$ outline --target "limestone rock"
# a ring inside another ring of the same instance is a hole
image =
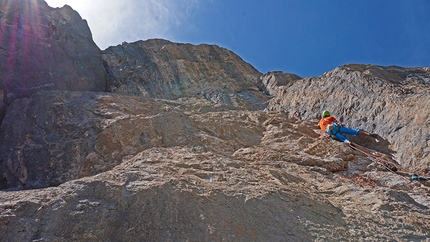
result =
[[[291,85],[294,81],[302,79],[300,76],[293,74],[288,73],[284,73],[280,71],[275,71],[277,72],[270,72],[266,74],[261,76],[260,79],[262,83],[264,86],[265,91],[271,95],[272,96],[280,96],[280,95],[279,91],[281,86],[287,86]]]
[[[85,157],[87,152],[93,149],[91,144],[101,130],[97,125],[97,117],[92,113],[95,109],[94,93],[50,93],[42,92],[32,96],[32,98],[17,100],[12,103],[2,124],[2,135],[0,139],[1,147],[2,167],[0,168],[4,177],[2,187],[42,187],[58,185],[73,177],[77,178],[80,170],[79,164]]]
[[[20,187],[37,188],[57,185],[83,176],[92,175],[110,169],[121,162],[122,156],[139,152],[145,147],[151,147],[156,144],[160,145],[160,142],[149,140],[157,135],[148,136],[144,129],[139,132],[139,125],[133,124],[133,119],[138,119],[140,114],[144,126],[149,122],[162,121],[162,108],[153,101],[100,93],[84,92],[57,92],[43,92],[35,94],[29,99],[16,100],[9,108],[2,124],[3,135],[0,137],[2,165],[0,169],[4,175],[2,187]],[[153,120],[146,117],[154,115]],[[167,115],[163,118],[171,117],[174,115]]]
[[[92,40],[92,35],[86,22],[80,17],[78,13],[66,5],[62,8],[51,8],[42,0],[17,1],[13,0],[0,0],[0,31],[1,35],[0,46],[0,92],[4,93],[3,100],[8,104],[16,99],[27,97],[41,90],[100,91],[106,90],[105,71],[101,57],[100,50]]]
[[[185,241],[206,241],[223,240],[246,241],[306,241],[325,240],[329,241],[368,240],[408,240],[425,241],[430,233],[428,222],[430,201],[427,196],[429,189],[412,183],[390,189],[384,181],[401,181],[395,175],[382,171],[358,174],[347,172],[336,173],[324,172],[314,165],[304,166],[290,162],[301,158],[308,159],[315,154],[319,139],[314,139],[310,149],[299,157],[301,146],[284,154],[283,161],[274,156],[244,158],[244,149],[233,156],[219,154],[190,147],[151,148],[131,157],[110,171],[94,176],[65,183],[59,186],[45,189],[16,192],[0,192],[0,229],[4,240],[24,241],[33,240],[66,240]],[[278,134],[279,147],[285,145],[295,134]],[[359,164],[365,162],[359,155],[351,163]],[[275,120],[285,121],[285,117],[274,115]],[[283,123],[271,122],[271,125],[281,128]],[[299,134],[308,139],[312,137],[297,130]]]
[[[384,151],[396,155],[398,161],[404,166],[413,166],[420,168],[430,166],[430,159],[428,155],[430,151],[430,131],[427,127],[430,123],[430,72],[428,68],[385,67],[370,65],[351,65],[340,67],[321,76],[297,80],[287,85],[279,87],[277,96],[271,100],[268,109],[286,112],[289,117],[311,120],[317,123],[323,109],[330,110],[333,115],[339,119],[343,117],[345,126],[362,129],[378,134],[381,140],[385,140],[391,144],[390,149]],[[262,79],[272,77],[267,75]]]
[[[0,191],[0,223],[1,239],[6,241],[109,240],[143,241],[176,240],[212,241],[217,240],[252,241],[313,241],[318,240],[339,241],[372,239],[377,240],[425,240],[430,235],[430,228],[426,222],[430,217],[429,184],[412,181],[373,166],[373,162],[361,154],[340,143],[323,138],[322,134],[313,122],[292,119],[282,112],[235,110],[214,111],[202,108],[214,104],[204,99],[158,100],[105,93],[77,92],[44,92],[14,103],[10,108],[21,105],[13,114],[7,113],[3,127],[9,124],[9,115],[23,115],[19,120],[25,120],[28,129],[4,128],[13,132],[6,137],[27,137],[21,148],[11,148],[12,156],[18,153],[32,155],[32,162],[39,158],[51,157],[44,172],[40,168],[32,177],[53,178],[53,174],[69,179],[85,177],[63,183],[56,187],[23,191]],[[15,167],[24,166],[29,174],[37,168],[26,159],[17,159]],[[36,110],[38,106],[45,107],[46,111]],[[68,167],[60,167],[70,163],[74,163]]]
[[[243,107],[253,110],[259,110],[265,108],[268,98],[258,88],[262,86],[259,78],[261,74],[249,64],[245,62],[238,56],[229,50],[213,45],[201,45],[181,44],[159,39],[133,42],[107,48],[103,53],[103,58],[109,74],[109,86],[112,92],[127,95],[134,95],[153,98],[176,99],[181,97],[202,96],[216,104],[234,107]]]
[[[260,77],[260,73],[233,53],[217,46],[180,44],[162,40],[140,41],[108,48],[103,53],[104,66],[108,73],[108,92],[95,92],[104,79],[95,63],[93,76],[87,72],[92,60],[101,64],[100,53],[94,46],[85,22],[71,8],[51,9],[42,1],[0,1],[1,32],[9,39],[12,32],[24,38],[35,39],[32,49],[55,53],[55,48],[64,48],[65,54],[45,61],[41,58],[28,77],[35,80],[34,86],[26,86],[17,79],[12,82],[2,82],[4,91],[0,96],[11,102],[0,104],[0,117],[4,115],[0,133],[0,241],[370,241],[427,241],[430,236],[430,181],[411,180],[409,171],[428,166],[429,86],[430,70],[426,68],[383,67],[370,65],[345,65],[318,77],[304,79],[292,74],[272,72]],[[326,138],[316,125],[322,109],[328,109],[338,117],[344,116],[346,125],[366,129],[379,134],[378,138],[358,137],[354,140],[368,150],[368,155],[346,145]],[[2,61],[12,53],[20,57],[14,70],[1,65],[0,74],[5,77],[33,62],[22,59],[26,49],[18,45],[0,47]],[[23,13],[29,3],[41,10],[31,22],[13,20],[14,13]],[[401,163],[397,173],[386,170],[374,156]],[[67,85],[80,84],[70,89]],[[52,78],[43,74],[52,72]]]
[[[178,101],[158,100],[104,93],[84,92],[64,92],[52,91],[35,93],[31,98],[17,100],[10,106],[1,126],[3,134],[0,138],[0,170],[4,177],[1,183],[2,188],[20,187],[31,188],[38,188],[57,185],[80,177],[89,176],[108,170],[121,163],[123,158],[153,147],[165,147],[191,145],[217,151],[221,153],[232,153],[239,148],[259,144],[262,134],[261,128],[253,122],[253,115],[242,112],[209,113],[200,111],[204,105],[212,105],[205,102],[196,102],[191,106]],[[237,115],[243,119],[237,119]]]

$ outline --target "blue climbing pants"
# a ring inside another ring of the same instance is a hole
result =
[[[342,134],[354,135],[358,135],[359,131],[359,129],[352,129],[333,123],[333,129],[331,130],[327,127],[326,132],[331,135],[332,138],[345,142],[350,141]]]

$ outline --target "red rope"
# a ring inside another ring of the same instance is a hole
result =
[[[355,143],[353,144],[349,144],[349,146],[353,149],[358,151],[368,156],[374,162],[383,167],[392,173],[398,175],[409,182],[411,182],[409,179],[395,172],[388,167],[384,165],[384,163],[388,163],[394,166],[392,163],[382,158],[370,153],[363,150],[359,149],[359,147],[371,150],[366,147],[361,146]],[[376,152],[381,154],[384,155],[386,155],[382,153],[377,151]],[[372,151],[374,151],[373,149]]]
[[[385,158],[382,157],[387,156],[391,157],[392,159],[392,156],[381,152],[376,150],[371,149],[364,146],[362,146],[356,143],[352,143],[348,145],[353,149],[358,151],[366,155],[372,159],[372,161],[383,167],[389,171],[395,174],[400,176],[408,181],[410,181],[409,179],[405,177],[400,175],[400,174],[395,172],[388,167],[383,164],[386,163],[396,167],[398,171],[405,173],[406,173],[409,177],[411,173],[419,175],[424,178],[429,179],[423,175],[418,172],[412,172],[402,167],[397,167],[397,165]],[[364,151],[363,149],[378,153],[382,156],[378,156],[369,152]]]

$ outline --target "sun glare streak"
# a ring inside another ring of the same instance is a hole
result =
[[[19,16],[15,14],[10,14],[3,17],[7,18],[6,20],[6,25],[2,25],[2,34],[3,38],[1,44],[2,42],[2,48],[6,51],[7,57],[7,62],[5,63],[6,69],[6,73],[4,83],[4,92],[11,86],[11,81],[13,78],[14,72],[13,68],[15,64],[17,48],[18,31],[19,27],[18,22],[19,24]],[[5,3],[9,5],[1,6],[5,8],[1,10],[6,13],[12,13],[17,12],[16,9],[17,6],[10,2]],[[5,102],[8,94],[4,93],[4,97]],[[13,29],[10,32],[9,29]]]
[[[43,20],[40,13],[40,6],[36,0],[29,0],[27,1],[4,1],[1,6],[1,10],[4,15],[2,16],[1,31],[2,33],[0,37],[1,48],[6,56],[6,63],[3,63],[4,79],[4,99],[8,103],[6,90],[13,90],[21,94],[26,95],[31,85],[31,77],[24,80],[16,80],[16,76],[20,76],[23,73],[28,73],[30,69],[34,68],[31,63],[35,63],[31,58],[35,58],[43,62],[45,58],[45,52],[42,47],[31,40],[35,38],[40,39],[46,38],[46,31],[42,22]]]

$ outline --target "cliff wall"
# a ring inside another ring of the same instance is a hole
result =
[[[303,78],[293,74],[278,72],[262,74],[231,51],[214,45],[196,45],[176,43],[160,39],[125,43],[100,51],[93,41],[86,22],[68,6],[53,9],[40,0],[16,1],[0,0],[0,85],[3,95],[0,137],[0,241],[352,241],[426,241],[430,236],[430,181],[410,179],[414,171],[423,176],[429,176],[429,98],[430,72],[428,68],[387,67],[352,64],[339,67],[320,76]],[[317,125],[323,109],[329,110],[347,125],[377,133],[378,137],[351,137],[360,149],[326,138]],[[399,167],[397,172],[389,171],[381,162],[389,162]]]

